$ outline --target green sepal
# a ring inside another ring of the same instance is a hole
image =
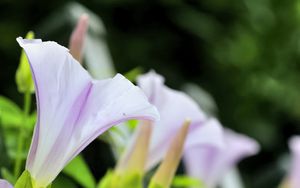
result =
[[[25,170],[18,179],[14,187],[15,188],[33,188],[32,179],[30,173],[26,170]]]
[[[46,187],[37,187],[33,184],[35,184],[34,181],[31,176],[29,171],[25,170],[18,179],[14,187],[15,188],[51,188],[51,184]]]
[[[164,187],[161,185],[153,181],[152,180],[149,184],[148,188],[167,188],[165,187]]]
[[[104,177],[101,179],[97,186],[97,188],[105,188],[109,187],[112,182],[113,176],[113,172],[112,170],[108,170]]]
[[[124,175],[121,175],[111,170],[109,170],[106,174],[101,180],[98,185],[97,188],[105,188],[109,187],[118,188],[143,188],[142,175],[138,173],[132,172],[127,172],[122,174]]]
[[[122,188],[132,187],[133,188],[143,188],[142,175],[138,173],[134,173],[134,172],[132,173],[126,173],[126,174],[122,179],[122,183],[123,187]]]
[[[172,183],[172,187],[189,188],[191,187],[196,188],[205,188],[204,183],[199,180],[199,179],[188,176],[182,175],[177,175],[179,176],[175,176]]]
[[[23,49],[21,53],[20,61],[15,77],[18,90],[21,93],[26,93],[28,92],[33,93],[34,91],[34,83],[33,81],[29,63],[25,53]],[[34,33],[31,31],[27,33],[26,38],[27,39],[33,39],[34,37]]]

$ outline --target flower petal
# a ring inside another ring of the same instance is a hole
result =
[[[292,161],[291,170],[289,176],[289,184],[291,187],[292,188],[296,188],[300,187],[300,136],[295,136],[291,138],[289,142],[289,146],[292,153]]]
[[[99,81],[93,79],[69,53],[67,49],[54,42],[29,41],[18,38],[18,42],[24,49],[28,57],[35,83],[38,108],[38,121],[35,128],[34,135],[26,166],[34,179],[44,186],[48,185],[53,180],[66,164],[88,145],[90,142],[112,126],[123,121],[130,119],[145,119],[154,120],[158,118],[157,110],[148,102],[146,97],[141,90],[119,74],[113,78]]]
[[[8,181],[1,179],[0,180],[0,188],[13,188],[13,187]]]
[[[220,149],[224,148],[223,130],[222,126],[218,120],[214,118],[209,118],[204,124],[203,122],[203,126],[199,126],[191,130],[186,142],[185,149],[188,149],[192,147],[208,146],[215,147]]]
[[[148,158],[149,158],[146,169],[150,169],[160,161],[163,157],[167,150],[172,138],[180,128],[183,123],[186,119],[190,119],[192,123],[191,124],[190,130],[194,130],[198,127],[202,125],[206,118],[206,116],[203,112],[193,100],[188,96],[184,93],[169,88],[164,85],[164,79],[153,71],[149,73],[139,77],[138,80],[138,84],[146,94],[148,97],[150,102],[157,107],[161,117],[160,121],[155,123],[152,135]]]
[[[202,181],[205,182],[207,187],[215,187],[226,172],[243,158],[253,155],[257,153],[259,149],[258,143],[254,140],[244,135],[239,134],[227,129],[224,132],[224,148],[220,148],[208,146],[190,147],[185,153],[184,160],[187,172],[190,176],[198,178]]]

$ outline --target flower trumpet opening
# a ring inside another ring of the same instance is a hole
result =
[[[180,161],[182,154],[184,145],[189,129],[191,122],[191,121],[186,119],[181,128],[175,136],[171,143],[167,152],[162,162],[155,173],[151,180],[150,184],[150,188],[151,188],[152,185],[158,185],[162,187],[163,188],[169,188]]]

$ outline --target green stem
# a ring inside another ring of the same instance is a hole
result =
[[[16,179],[18,178],[21,172],[21,168],[23,160],[22,154],[24,146],[24,133],[25,125],[27,124],[27,120],[30,112],[31,102],[31,93],[29,92],[25,92],[24,95],[24,101],[23,114],[24,112],[23,119],[23,126],[20,126],[19,133],[17,149],[17,153],[16,158],[14,169],[14,175]]]

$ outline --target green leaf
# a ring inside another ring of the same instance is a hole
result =
[[[32,92],[30,93],[34,92],[34,83],[32,77],[29,63],[25,53],[22,49],[20,61],[15,77],[18,89],[19,93]],[[27,33],[26,38],[27,39],[33,39],[34,37],[34,33],[31,31]]]
[[[0,109],[3,110],[15,113],[21,113],[22,111],[14,102],[7,98],[3,96],[0,96]]]
[[[14,187],[15,188],[33,188],[32,181],[30,173],[26,170],[25,170],[19,178],[16,183]]]
[[[23,115],[22,111],[14,102],[7,98],[2,96],[0,96],[0,116],[1,122],[3,126],[20,126],[21,122],[22,122]]]
[[[124,75],[127,79],[131,81],[135,81],[137,77],[143,73],[143,69],[141,67],[137,67],[135,68],[124,74]]]
[[[77,188],[78,186],[73,180],[63,175],[59,175],[54,181],[52,184],[53,186],[51,187],[56,188]]]
[[[177,187],[185,187],[190,188],[188,187],[199,188],[204,188],[204,187],[203,183],[199,180],[195,178],[183,175],[179,175],[181,176],[175,176],[172,183],[172,186]]]
[[[1,169],[1,175],[3,178],[4,179],[9,181],[10,182],[16,182],[16,179],[12,173],[7,169],[3,167]]]
[[[0,159],[0,166],[3,167],[8,167],[10,165],[9,162],[8,156],[7,153],[6,141],[4,137],[4,133],[5,134],[7,133],[3,131],[2,123],[1,122],[1,118],[0,120],[0,154],[1,152]]]
[[[88,188],[93,188],[96,186],[96,182],[88,166],[81,155],[80,157],[80,155],[75,158],[64,168],[63,172],[74,179],[75,180],[82,186]]]
[[[139,121],[137,120],[128,120],[127,123],[128,128],[129,126],[130,131],[132,131],[133,132],[136,128],[138,125]]]
[[[109,170],[108,170],[104,177],[101,179],[97,186],[97,188],[105,188],[110,187],[111,182],[113,177],[113,171]]]

